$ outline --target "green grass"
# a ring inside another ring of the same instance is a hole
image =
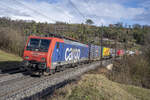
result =
[[[5,52],[0,50],[0,62],[7,61],[21,61],[22,59],[22,58],[13,54]]]
[[[13,54],[5,52],[0,50],[0,70],[2,70],[14,68],[18,67],[19,64],[22,60],[22,58]]]
[[[87,74],[83,76],[82,76],[81,80],[77,83],[76,84],[72,84],[68,85],[63,88],[60,89],[55,92],[55,96],[54,94],[50,99],[55,100],[150,100],[149,96],[150,92],[150,90],[149,89],[145,89],[133,86],[125,85],[114,82],[113,82],[109,80],[104,76],[100,74]]]

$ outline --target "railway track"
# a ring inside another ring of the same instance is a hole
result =
[[[15,83],[17,81],[23,80],[31,77],[29,75],[27,76],[25,75],[24,77],[24,75],[20,73],[20,74],[10,76],[9,78],[2,80],[1,79],[0,86],[0,87],[8,85],[11,83]],[[3,78],[5,78],[4,76]],[[13,77],[14,76],[16,77]]]
[[[16,79],[4,81],[0,83],[0,100],[19,100],[24,98],[31,97],[36,94],[38,93],[42,93],[40,92],[43,91],[48,88],[55,86],[60,83],[71,79],[81,75],[82,74],[92,69],[94,69],[100,65],[100,62],[95,62],[91,64],[81,65],[80,66],[75,68],[71,68],[55,74],[49,76],[35,77],[37,78],[33,77],[26,76],[21,78],[21,77]],[[108,64],[106,62],[106,61],[103,61],[104,65]]]
[[[11,70],[13,71],[9,70],[11,71],[6,71],[0,74],[0,85],[1,87],[1,83],[6,82],[4,81],[9,81],[19,78],[23,77],[28,74],[27,73],[25,70],[21,70],[17,69],[18,70]]]

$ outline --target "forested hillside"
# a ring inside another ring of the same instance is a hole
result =
[[[34,21],[16,20],[12,20],[9,18],[0,18],[0,49],[17,54],[21,56],[23,51],[24,46],[28,35],[37,35],[53,33],[53,34],[57,34],[73,38],[78,40],[84,43],[89,43],[100,44],[100,39],[102,32],[104,38],[108,38],[112,40],[112,39],[123,43],[127,42],[132,45],[131,46],[135,44],[135,43],[144,45],[144,38],[149,31],[150,31],[150,27],[145,25],[146,26],[141,26],[137,24],[134,25],[127,28],[123,27],[123,24],[119,23],[118,23],[114,25],[110,25],[109,27],[103,26],[105,27],[100,27],[89,24],[71,24],[60,22],[56,22],[55,24],[45,23],[38,23]],[[107,43],[105,42],[102,44],[107,46]]]

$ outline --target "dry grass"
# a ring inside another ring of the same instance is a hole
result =
[[[132,86],[124,85],[114,82],[111,81],[107,79],[104,75],[98,74],[87,74],[83,76],[82,76],[81,80],[76,84],[72,84],[65,86],[65,87],[55,91],[54,95],[49,99],[51,100],[150,100],[149,98],[150,90],[136,87]]]
[[[135,97],[140,100],[150,100],[150,96],[149,98],[150,94],[150,89],[146,89],[138,87],[137,87],[130,85],[121,85],[122,88],[129,93]]]
[[[89,74],[101,74],[105,75],[109,73],[109,70],[106,69],[106,67],[100,67],[99,65],[99,67],[95,69],[88,72],[86,73]]]

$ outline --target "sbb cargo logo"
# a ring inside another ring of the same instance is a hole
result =
[[[80,59],[80,49],[77,49],[67,48],[65,52],[65,60],[68,61],[72,60],[76,60]]]

